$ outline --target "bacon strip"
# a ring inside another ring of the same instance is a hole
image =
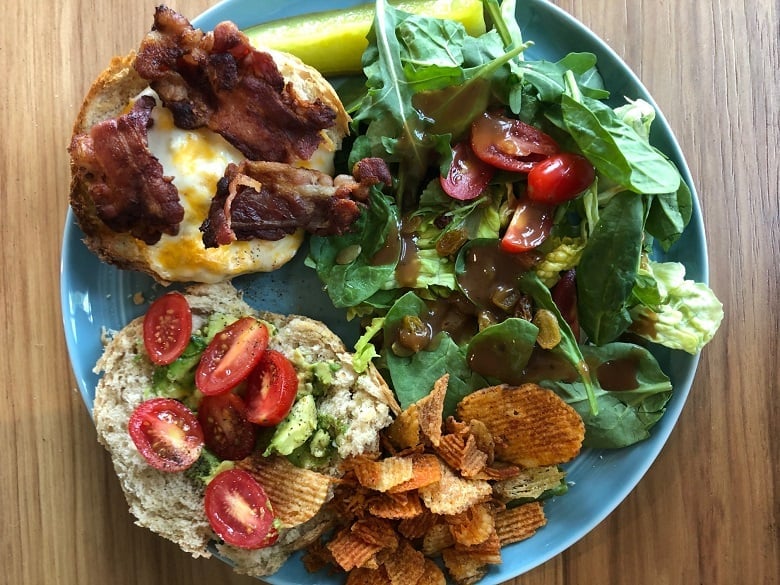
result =
[[[382,182],[389,183],[390,175],[382,159],[363,159],[370,162],[356,165],[354,172],[356,178],[340,175],[334,179],[318,171],[275,162],[245,161],[238,165],[230,164],[219,183],[206,220],[201,227],[205,247],[215,247],[239,240],[261,239],[275,241],[302,228],[315,235],[332,235],[345,233],[361,213],[361,205],[354,199],[365,200],[370,186]]]
[[[149,244],[157,243],[163,233],[175,236],[185,213],[176,188],[172,183],[172,178],[164,176],[161,164],[148,148],[147,131],[151,124],[151,112],[156,103],[153,97],[144,96],[137,100],[129,113],[99,123],[92,127],[88,133],[74,135],[69,150],[78,174],[88,187],[89,193],[95,205],[97,216],[111,229],[118,232],[127,232]]]
[[[249,159],[291,163],[296,159],[308,160],[322,141],[320,131],[333,126],[337,113],[319,99],[308,101],[300,98],[290,83],[286,83],[271,55],[253,48],[248,39],[232,22],[221,22],[210,34],[194,29],[186,18],[165,6],[156,8],[153,30],[143,40],[135,62],[136,71],[147,80],[173,114],[175,124],[180,128],[193,129],[205,126],[223,136]]]

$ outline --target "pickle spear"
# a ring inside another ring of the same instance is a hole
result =
[[[361,56],[367,46],[366,38],[374,18],[374,3],[369,3],[343,9],[312,13],[266,23],[251,27],[244,31],[254,45],[291,53],[326,75],[352,74],[361,72]],[[461,22],[469,34],[476,36],[486,32],[482,0],[390,0],[390,4],[402,11]]]

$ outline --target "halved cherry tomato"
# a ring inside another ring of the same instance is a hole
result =
[[[244,549],[259,549],[273,544],[278,538],[279,534],[274,524],[274,516],[270,501],[264,489],[253,476],[246,471],[238,468],[233,468],[220,473],[207,485],[205,493],[205,509],[206,515],[213,530],[225,543]]]
[[[453,159],[447,175],[439,178],[443,190],[451,197],[458,200],[472,200],[479,196],[487,186],[492,178],[496,169],[483,161],[474,154],[468,142],[464,141],[457,144],[452,148]]]
[[[283,420],[291,408],[297,394],[298,382],[297,374],[291,362],[281,353],[270,349],[265,354],[259,364],[252,372],[248,380],[245,397],[248,411],[247,416],[250,421],[259,425],[268,426],[276,425]]]
[[[192,323],[191,310],[185,297],[177,292],[171,292],[155,300],[149,308],[144,317],[143,323],[144,345],[152,362],[158,365],[168,365],[177,359],[183,352],[189,342],[192,329]]]
[[[128,424],[128,431],[134,443],[143,457],[156,469],[168,472],[183,471],[192,465],[199,457],[204,441],[202,430],[194,414],[183,403],[170,398],[157,397],[143,402],[132,412]]]
[[[513,216],[500,243],[502,250],[512,253],[526,252],[540,245],[548,236],[552,228],[554,207],[536,203],[527,199],[521,199],[514,211]]]
[[[265,324],[252,317],[243,317],[228,326],[217,334],[204,351],[196,371],[195,385],[205,395],[216,395],[229,391],[246,378],[262,357],[267,345],[269,334]]]
[[[535,127],[518,120],[496,113],[486,112],[473,122],[471,130],[471,146],[475,154],[483,161],[495,167],[510,171],[527,173],[537,164],[549,156],[558,152],[559,147],[553,138]]]
[[[256,428],[247,418],[247,409],[243,401],[238,395],[229,392],[223,394],[203,397],[198,408],[198,420],[203,431],[206,447],[221,459],[234,461],[242,459],[250,455],[254,449],[256,436]]]
[[[574,198],[590,186],[595,178],[595,170],[592,164],[583,156],[572,153],[559,153],[551,156],[536,165],[528,174],[528,184],[527,195],[531,200],[552,205],[557,205]]]

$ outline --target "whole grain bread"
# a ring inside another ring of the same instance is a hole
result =
[[[298,526],[281,530],[279,541],[267,548],[258,550],[242,550],[219,543],[203,511],[203,483],[182,473],[166,473],[152,468],[137,450],[128,433],[127,426],[131,413],[148,395],[154,368],[144,349],[142,322],[140,316],[119,331],[108,334],[104,353],[95,366],[95,371],[103,374],[96,388],[93,413],[99,441],[109,452],[130,510],[137,523],[174,542],[193,556],[210,556],[215,549],[240,572],[256,576],[268,575],[278,570],[292,552],[305,546],[329,526],[329,518],[321,514]],[[359,374],[353,369],[351,358],[340,339],[322,323],[302,316],[286,316],[254,310],[243,300],[239,291],[229,283],[195,285],[183,290],[192,310],[194,329],[200,328],[213,312],[235,317],[253,315],[270,323],[273,331],[268,346],[289,355],[297,352],[309,362],[337,361],[340,365],[328,394],[317,401],[320,412],[331,414],[343,423],[344,431],[335,444],[339,456],[344,457],[378,450],[378,431],[391,422],[391,412],[400,410],[392,392],[374,368]],[[329,472],[336,473],[334,466]]]

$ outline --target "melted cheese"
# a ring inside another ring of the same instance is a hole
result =
[[[255,240],[206,249],[203,244],[200,227],[206,217],[219,180],[230,162],[238,163],[245,157],[221,136],[207,129],[183,130],[175,127],[170,111],[159,105],[151,112],[154,123],[148,133],[149,148],[162,164],[165,175],[173,177],[173,184],[177,187],[184,210],[184,217],[177,236],[164,235],[154,246],[141,243],[148,261],[163,279],[174,281],[216,282],[245,273],[273,271],[293,258],[305,237],[302,230],[277,241]],[[299,161],[299,165],[333,174],[334,146],[327,141],[308,161]]]

